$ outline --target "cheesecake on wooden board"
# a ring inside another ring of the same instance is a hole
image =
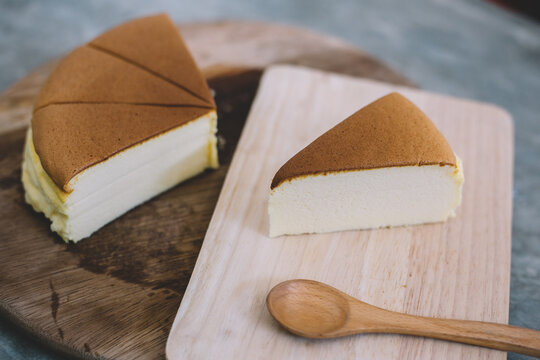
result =
[[[460,159],[456,156],[446,140],[428,117],[410,101],[398,93],[391,93],[361,109],[322,135],[294,156],[279,169],[272,180],[269,201],[270,237],[291,234],[317,233],[429,223],[444,221],[453,216],[461,201],[461,190],[464,179]]]
[[[28,130],[23,156],[22,177],[26,200],[36,211],[44,213],[52,222],[51,228],[65,240],[77,241],[89,236],[99,228],[143,202],[208,168],[216,168],[218,164],[216,144],[217,117],[215,103],[207,84],[174,24],[167,15],[157,15],[131,21],[110,30],[88,43],[76,49],[63,59],[42,88],[34,108],[31,126]]]

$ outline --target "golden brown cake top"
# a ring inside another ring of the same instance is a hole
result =
[[[403,96],[397,93],[391,93],[364,107],[322,135],[286,162],[276,173],[271,185],[272,190],[286,180],[303,176],[331,172],[370,169],[399,166],[428,165],[456,165],[455,155],[444,137],[429,118],[416,106]]]
[[[79,172],[129,147],[161,133],[182,125],[215,109],[214,100],[206,82],[190,54],[177,29],[167,15],[157,15],[131,21],[110,30],[89,43],[76,49],[62,60],[43,86],[37,100],[32,121],[33,139],[36,151],[46,172],[59,187],[69,192],[67,184]]]
[[[214,101],[209,89],[176,26],[166,14],[161,14],[127,22],[108,31],[91,41],[89,45],[102,50],[127,61],[132,62],[161,78],[182,88],[192,93],[209,104],[214,106]]]

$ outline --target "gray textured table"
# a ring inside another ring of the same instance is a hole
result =
[[[258,1],[240,0],[200,0],[189,2],[143,1],[111,1],[101,0],[83,2],[54,0],[48,1],[0,0],[0,89],[5,88],[33,68],[91,38],[118,22],[153,12],[166,11],[177,21],[190,21],[220,18],[253,18],[296,24],[338,36],[379,57],[425,89],[495,103],[509,110],[515,121],[516,157],[515,161],[514,206],[510,319],[510,324],[540,329],[540,25],[523,17],[503,11],[491,5],[471,0],[436,1],[418,0],[367,1],[291,0]],[[39,345],[4,319],[0,319],[0,359],[58,359],[63,357]],[[509,359],[527,358],[510,353]]]

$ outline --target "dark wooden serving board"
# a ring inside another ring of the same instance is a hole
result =
[[[299,64],[320,69],[407,85],[407,80],[375,59],[334,38],[300,29],[281,25],[247,22],[218,22],[181,25],[180,29],[215,93],[219,112],[220,168],[203,174],[186,182],[134,209],[78,244],[66,244],[57,236],[49,231],[49,221],[25,204],[20,179],[20,166],[25,129],[30,119],[33,102],[41,85],[57,62],[53,62],[36,70],[0,95],[0,310],[3,316],[29,331],[42,341],[59,350],[84,358],[147,359],[164,358],[167,336],[191,274],[224,179],[264,67],[276,63]]]

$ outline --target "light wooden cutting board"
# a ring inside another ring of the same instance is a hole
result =
[[[271,318],[265,306],[265,297],[272,286],[287,279],[304,278],[322,281],[376,306],[417,315],[508,323],[510,275],[513,139],[513,126],[509,114],[494,106],[371,81],[358,79],[290,66],[277,66],[266,71],[227,176],[192,276],[169,336],[166,352],[169,359],[423,359],[504,359],[505,353],[476,347],[420,338],[391,335],[361,335],[332,340],[307,340],[287,333]],[[391,91],[399,91],[419,106],[435,123],[463,161],[465,178],[462,206],[457,210],[457,217],[445,223],[386,229],[268,238],[267,200],[271,180],[276,170],[289,158],[325,131],[358,109]]]

